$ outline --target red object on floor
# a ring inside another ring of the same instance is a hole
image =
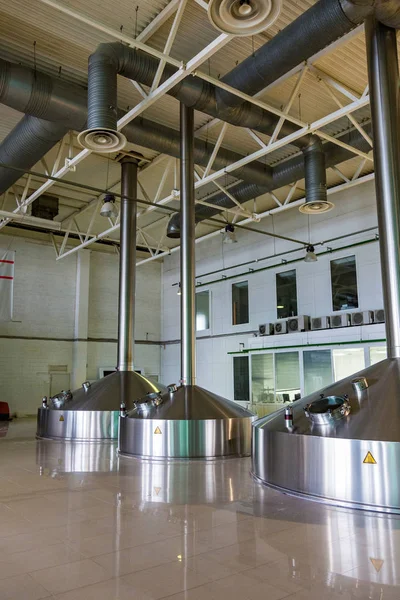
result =
[[[4,402],[0,402],[0,420],[9,420],[10,416],[9,407],[8,403]]]

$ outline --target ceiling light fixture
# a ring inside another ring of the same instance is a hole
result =
[[[225,231],[223,235],[223,243],[228,244],[238,243],[237,242],[234,225],[230,224],[229,224],[225,227]]]
[[[304,214],[318,214],[328,212],[334,208],[334,203],[327,201],[319,200],[317,201],[312,201],[306,202],[299,207],[299,211]]]
[[[110,218],[111,217],[115,217],[119,214],[118,213],[115,203],[115,196],[112,194],[106,194],[104,198],[103,203],[100,210],[100,215],[104,217]]]
[[[313,262],[317,262],[318,260],[318,258],[316,254],[315,255],[315,250],[313,245],[308,245],[306,249],[306,257],[305,255],[304,261],[308,263]]]

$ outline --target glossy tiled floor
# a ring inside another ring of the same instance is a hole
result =
[[[16,421],[0,431],[0,600],[38,600],[44,598],[63,600],[150,600],[165,598],[172,600],[336,600],[362,599],[400,600],[400,583],[400,519],[338,509],[287,497],[254,484],[249,475],[250,459],[224,461],[159,464],[117,458],[114,445],[77,445],[34,441],[34,421]]]

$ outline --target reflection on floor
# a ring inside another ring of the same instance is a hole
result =
[[[249,476],[250,459],[209,462],[152,463],[117,457],[114,444],[78,445],[34,440],[34,421],[11,422],[0,442],[0,599],[5,600],[38,600],[44,598],[63,600],[224,600],[277,600],[283,598],[294,600],[347,600],[354,599],[398,600],[400,595],[400,538],[400,518],[338,509],[284,496],[255,484]]]

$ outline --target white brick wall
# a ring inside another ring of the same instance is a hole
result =
[[[330,270],[330,260],[355,254],[357,263],[359,310],[383,308],[379,248],[378,242],[344,250],[320,258],[317,263],[298,262],[292,265],[280,265],[282,257],[226,271],[225,275],[237,275],[238,278],[198,288],[202,290],[209,289],[211,293],[211,335],[238,333],[231,337],[197,340],[197,383],[229,398],[233,396],[232,359],[226,352],[238,351],[240,341],[249,346],[249,335],[240,335],[241,332],[257,329],[260,323],[277,321],[275,280],[277,272],[296,268],[297,274],[298,313],[313,316],[328,315],[332,313]],[[329,213],[308,217],[293,209],[263,220],[256,227],[266,230],[308,242],[308,223],[310,223],[311,239],[314,243],[338,236],[352,233],[377,225],[374,182],[370,182],[334,195],[335,209]],[[196,245],[196,275],[247,261],[291,250],[297,246],[292,243],[236,229],[238,244],[222,245],[222,235]],[[179,281],[179,252],[165,259],[163,270],[163,340],[179,339],[179,299],[173,284]],[[231,312],[231,283],[248,279],[249,285],[250,323],[233,327]],[[178,381],[180,376],[179,345],[167,345],[162,351],[162,381]],[[346,332],[346,339],[356,339],[361,335],[381,338],[384,334],[384,328],[371,332],[374,327],[361,332],[356,328]],[[371,232],[327,244],[336,247],[342,246],[373,237],[375,233]],[[249,266],[256,269],[277,263],[278,267],[252,274],[248,273]],[[343,330],[329,332],[328,340],[343,339]],[[302,343],[296,335],[284,336],[285,343],[297,344]],[[201,283],[220,278],[221,274],[200,278]],[[288,260],[305,256],[303,249],[299,253],[287,255]],[[328,337],[322,331],[321,342]],[[272,338],[266,338],[270,346]],[[318,253],[324,247],[317,247]]]
[[[72,373],[76,282],[77,255],[56,262],[53,248],[49,245],[22,238],[12,238],[8,235],[0,234],[0,247],[15,250],[16,254],[14,297],[14,323],[0,323],[0,361],[1,387],[0,399],[9,403],[12,413],[25,414],[35,414],[42,396],[50,393],[50,382],[49,365],[67,365],[68,372]],[[92,251],[90,261],[89,311],[89,338],[117,338],[118,290],[118,256]],[[137,292],[136,337],[142,339],[161,340],[161,266],[151,262],[138,273]],[[116,365],[117,344],[113,342],[88,342],[87,379],[97,379],[99,366]],[[150,374],[160,376],[160,347],[155,345],[136,345],[136,364]],[[6,339],[2,336],[19,336],[63,339],[72,341],[61,341],[17,339]]]

